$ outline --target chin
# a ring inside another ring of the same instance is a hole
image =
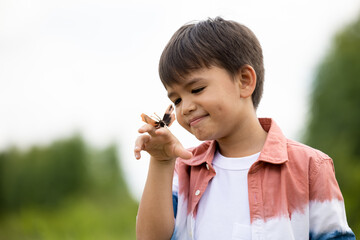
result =
[[[204,133],[192,133],[198,140],[202,141],[213,140],[217,140],[212,135]]]
[[[210,139],[202,137],[199,137],[195,135],[195,136],[199,141],[203,141],[210,140]]]
[[[200,134],[197,134],[193,132],[190,132],[200,141],[204,141],[208,139],[204,136]]]

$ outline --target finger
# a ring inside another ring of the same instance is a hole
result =
[[[189,159],[193,157],[193,155],[191,151],[186,150],[183,146],[179,145],[176,145],[174,148],[174,154],[179,157],[183,159]]]
[[[189,159],[193,156],[191,151],[186,150],[178,141],[178,144],[175,144],[173,150],[173,154],[175,154],[175,156],[185,159]],[[170,130],[166,128],[160,128],[155,131],[156,135],[161,136],[165,138],[165,140],[168,139],[170,140],[173,136],[175,138],[172,134]]]
[[[141,148],[137,146],[135,146],[134,151],[134,155],[137,160],[139,160],[141,157]]]
[[[156,128],[153,126],[149,124],[147,124],[143,125],[140,129],[139,127],[138,132],[142,134],[147,132],[148,133],[153,136],[155,135]]]
[[[134,153],[136,159],[140,159],[141,157],[141,153],[140,153],[145,147],[145,143],[149,141],[150,140],[150,136],[148,135],[142,135],[138,137],[135,142]]]
[[[156,135],[159,136],[171,137],[171,133],[172,134],[169,129],[165,128],[159,128],[161,129],[156,129],[155,132]]]

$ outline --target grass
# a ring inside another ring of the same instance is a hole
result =
[[[116,240],[130,240],[135,239],[135,223],[136,219],[137,203],[131,200],[121,198],[120,195],[115,197],[96,197],[90,198],[80,197],[68,199],[53,209],[27,207],[15,212],[10,213],[2,216],[0,220],[0,239],[11,240],[96,240]]]

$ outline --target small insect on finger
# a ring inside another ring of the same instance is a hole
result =
[[[169,105],[169,106],[166,110],[164,115],[162,119],[158,116],[155,114],[156,115],[156,119],[153,118],[143,113],[141,115],[142,121],[143,121],[153,126],[157,129],[161,128],[162,127],[170,127],[173,122],[174,122],[175,118],[175,114],[173,113],[174,109],[175,108],[171,105]]]

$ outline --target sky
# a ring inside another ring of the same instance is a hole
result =
[[[317,67],[330,47],[333,34],[360,15],[360,2],[356,0],[304,0],[300,1],[284,0],[254,0],[250,1],[236,0],[187,0],[181,1],[159,0],[152,1],[138,0],[133,1],[111,0],[31,0],[0,0],[0,151],[14,144],[25,149],[34,144],[45,145],[56,139],[79,133],[93,146],[102,147],[115,142],[119,148],[120,163],[131,193],[139,200],[146,178],[149,156],[145,153],[140,161],[135,160],[133,153],[134,142],[138,136],[137,129],[143,125],[140,116],[142,112],[150,114],[155,112],[161,115],[170,103],[159,79],[157,70],[159,58],[164,47],[174,32],[185,23],[219,16],[245,24],[256,34],[263,48],[265,71],[264,95],[257,111],[258,117],[271,117],[279,124],[286,136],[300,141],[308,120],[309,96]],[[176,123],[170,128],[186,148],[200,143]]]

